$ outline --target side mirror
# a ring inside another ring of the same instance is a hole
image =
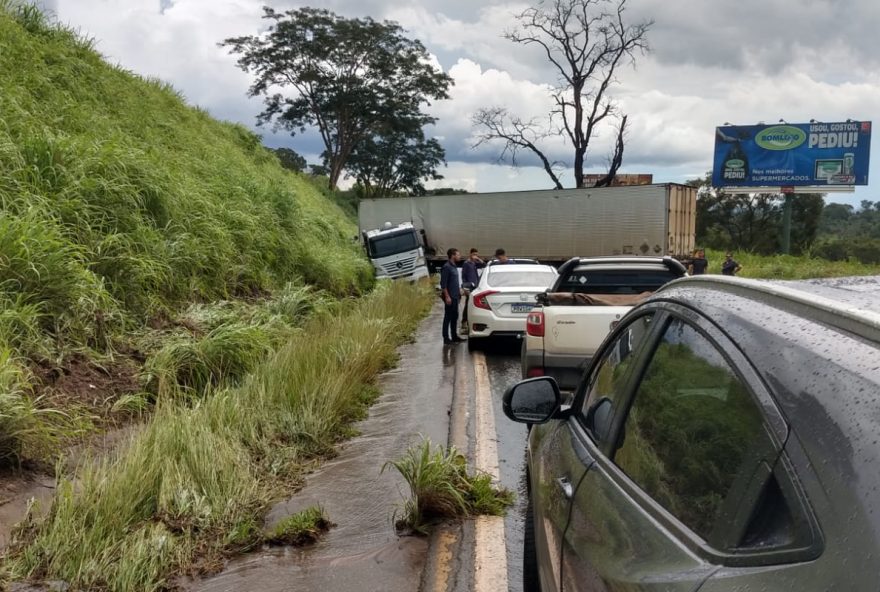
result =
[[[597,439],[602,442],[607,442],[611,435],[612,427],[614,416],[614,409],[613,402],[607,397],[602,397],[587,410],[586,423],[587,427]]]
[[[551,377],[539,377],[520,382],[508,389],[503,396],[503,408],[505,415],[513,421],[530,424],[538,424],[547,422],[555,415],[560,408],[561,397],[559,388],[555,380]]]
[[[466,290],[467,290],[471,291],[475,289],[476,285],[472,282],[464,282],[461,287]]]

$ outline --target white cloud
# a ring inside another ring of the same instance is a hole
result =
[[[691,0],[643,0],[629,2],[631,19],[653,18],[656,22],[648,35],[654,52],[639,60],[637,70],[620,70],[620,85],[612,91],[631,120],[623,171],[653,172],[658,180],[679,180],[710,168],[714,127],[728,120],[736,123],[846,119],[870,119],[880,112],[880,39],[875,28],[880,19],[880,4],[873,0],[743,0],[738,3],[696,3]],[[430,111],[440,119],[432,134],[442,138],[450,160],[444,187],[455,181],[482,191],[520,186],[546,187],[546,177],[540,168],[513,169],[493,164],[501,147],[470,150],[475,138],[469,117],[480,107],[505,106],[524,118],[545,116],[550,108],[546,84],[555,82],[555,74],[536,48],[521,47],[504,40],[501,33],[515,25],[513,14],[528,5],[522,2],[453,0],[422,0],[417,4],[391,0],[326,0],[319,4],[346,15],[395,19],[423,43],[455,80],[450,100],[437,103]],[[262,101],[245,97],[251,79],[217,43],[228,37],[257,33],[264,25],[261,7],[267,0],[41,0],[45,8],[57,10],[60,19],[96,39],[98,49],[110,59],[142,75],[158,77],[173,84],[189,99],[217,116],[253,126]],[[320,151],[313,134],[295,138],[260,129],[271,146],[287,145],[309,155]],[[613,136],[604,129],[592,152],[591,167],[597,171],[603,163]],[[560,136],[546,148],[554,159],[572,159]],[[877,184],[852,196],[832,196],[834,200],[880,199]],[[316,3],[293,1],[268,1],[277,8]],[[880,165],[877,149],[873,164]]]

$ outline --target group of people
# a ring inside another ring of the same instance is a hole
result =
[[[689,275],[702,275],[708,272],[709,263],[705,256],[705,251],[702,249],[696,249],[693,256],[687,263],[687,267]],[[734,259],[731,252],[727,252],[721,266],[721,273],[724,275],[734,276],[742,270],[742,266]]]
[[[462,325],[462,332],[467,334],[467,300],[469,296],[469,290],[461,288],[463,284],[476,286],[479,281],[479,269],[485,267],[486,263],[479,255],[478,249],[471,247],[468,257],[461,265],[461,275],[459,279],[458,264],[461,258],[460,252],[454,248],[450,248],[447,252],[448,260],[441,270],[440,279],[441,296],[445,304],[442,331],[444,344],[458,343],[465,340],[458,336],[456,329],[458,322],[458,312],[462,296],[465,297]],[[504,249],[500,248],[495,250],[495,260],[500,263],[508,263],[509,259]]]
[[[467,334],[467,300],[469,296],[469,290],[463,288],[463,284],[475,286],[479,283],[479,269],[486,267],[486,263],[480,256],[477,248],[471,248],[467,259],[462,263],[460,277],[457,269],[462,256],[458,249],[450,248],[447,252],[448,260],[441,270],[440,279],[441,297],[445,305],[442,331],[444,344],[452,344],[466,341],[458,335],[456,330],[462,297],[465,298],[461,332]],[[689,275],[702,275],[708,273],[709,265],[704,249],[697,249],[690,260],[686,262]],[[734,259],[731,252],[727,252],[721,266],[721,274],[734,276],[742,270],[742,266]],[[495,251],[494,258],[499,263],[508,263],[509,259],[504,249],[500,248]]]

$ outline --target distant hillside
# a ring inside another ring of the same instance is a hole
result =
[[[160,81],[148,80],[105,62],[87,40],[47,22],[37,10],[0,0],[0,350],[31,358],[59,357],[67,346],[103,349],[108,336],[195,301],[258,296],[296,279],[340,296],[363,293],[372,283],[371,268],[351,239],[357,229],[341,210],[304,179],[281,168],[275,156],[261,146],[260,138],[244,127],[214,120],[205,111],[187,106],[176,91]]]

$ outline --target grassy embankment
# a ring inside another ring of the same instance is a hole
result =
[[[297,529],[321,530],[320,520],[310,515],[278,532],[262,534],[262,516],[271,500],[301,476],[302,467],[329,451],[373,398],[372,378],[394,360],[396,345],[406,338],[433,299],[423,289],[400,285],[373,287],[370,267],[350,239],[357,231],[347,217],[306,181],[281,169],[275,159],[246,128],[214,121],[203,111],[187,107],[173,89],[106,64],[85,39],[46,23],[38,11],[0,0],[0,409],[0,462],[52,460],[63,438],[95,416],[148,410],[128,441],[101,457],[83,459],[73,475],[61,475],[52,509],[44,521],[27,521],[0,568],[3,579],[63,579],[75,589],[150,590],[166,588],[173,573],[215,566],[219,557],[269,540],[295,538]],[[101,392],[93,400],[82,396],[81,385]]]
[[[263,512],[284,483],[299,477],[304,463],[332,449],[334,443],[348,434],[350,422],[362,415],[372,397],[371,379],[394,361],[395,348],[412,330],[433,299],[423,291],[420,298],[409,285],[382,286],[340,315],[315,318],[306,327],[304,335],[287,343],[239,387],[215,390],[196,405],[161,404],[150,422],[127,445],[107,457],[85,464],[72,480],[62,481],[49,519],[27,531],[9,566],[13,578],[61,579],[83,589],[157,590],[167,586],[170,573],[211,568],[226,554],[250,548],[265,540],[261,530]]]
[[[50,458],[59,438],[84,424],[72,416],[113,415],[113,409],[139,409],[176,382],[197,392],[220,377],[239,378],[312,311],[337,298],[366,293],[372,284],[370,268],[350,239],[357,231],[347,217],[306,181],[283,170],[255,135],[241,126],[217,122],[204,111],[186,106],[177,92],[159,81],[145,80],[104,62],[87,40],[47,23],[38,11],[0,0],[0,462]],[[89,393],[90,384],[103,393]],[[49,411],[60,406],[64,414]]]
[[[742,252],[734,252],[734,259],[742,265],[743,269],[739,276],[744,277],[766,279],[783,279],[788,280],[814,278],[868,275],[880,275],[880,265],[865,264],[853,261],[832,261],[806,256],[777,255],[773,256],[765,256]],[[710,264],[708,273],[720,274],[725,252],[706,249],[706,256]]]

